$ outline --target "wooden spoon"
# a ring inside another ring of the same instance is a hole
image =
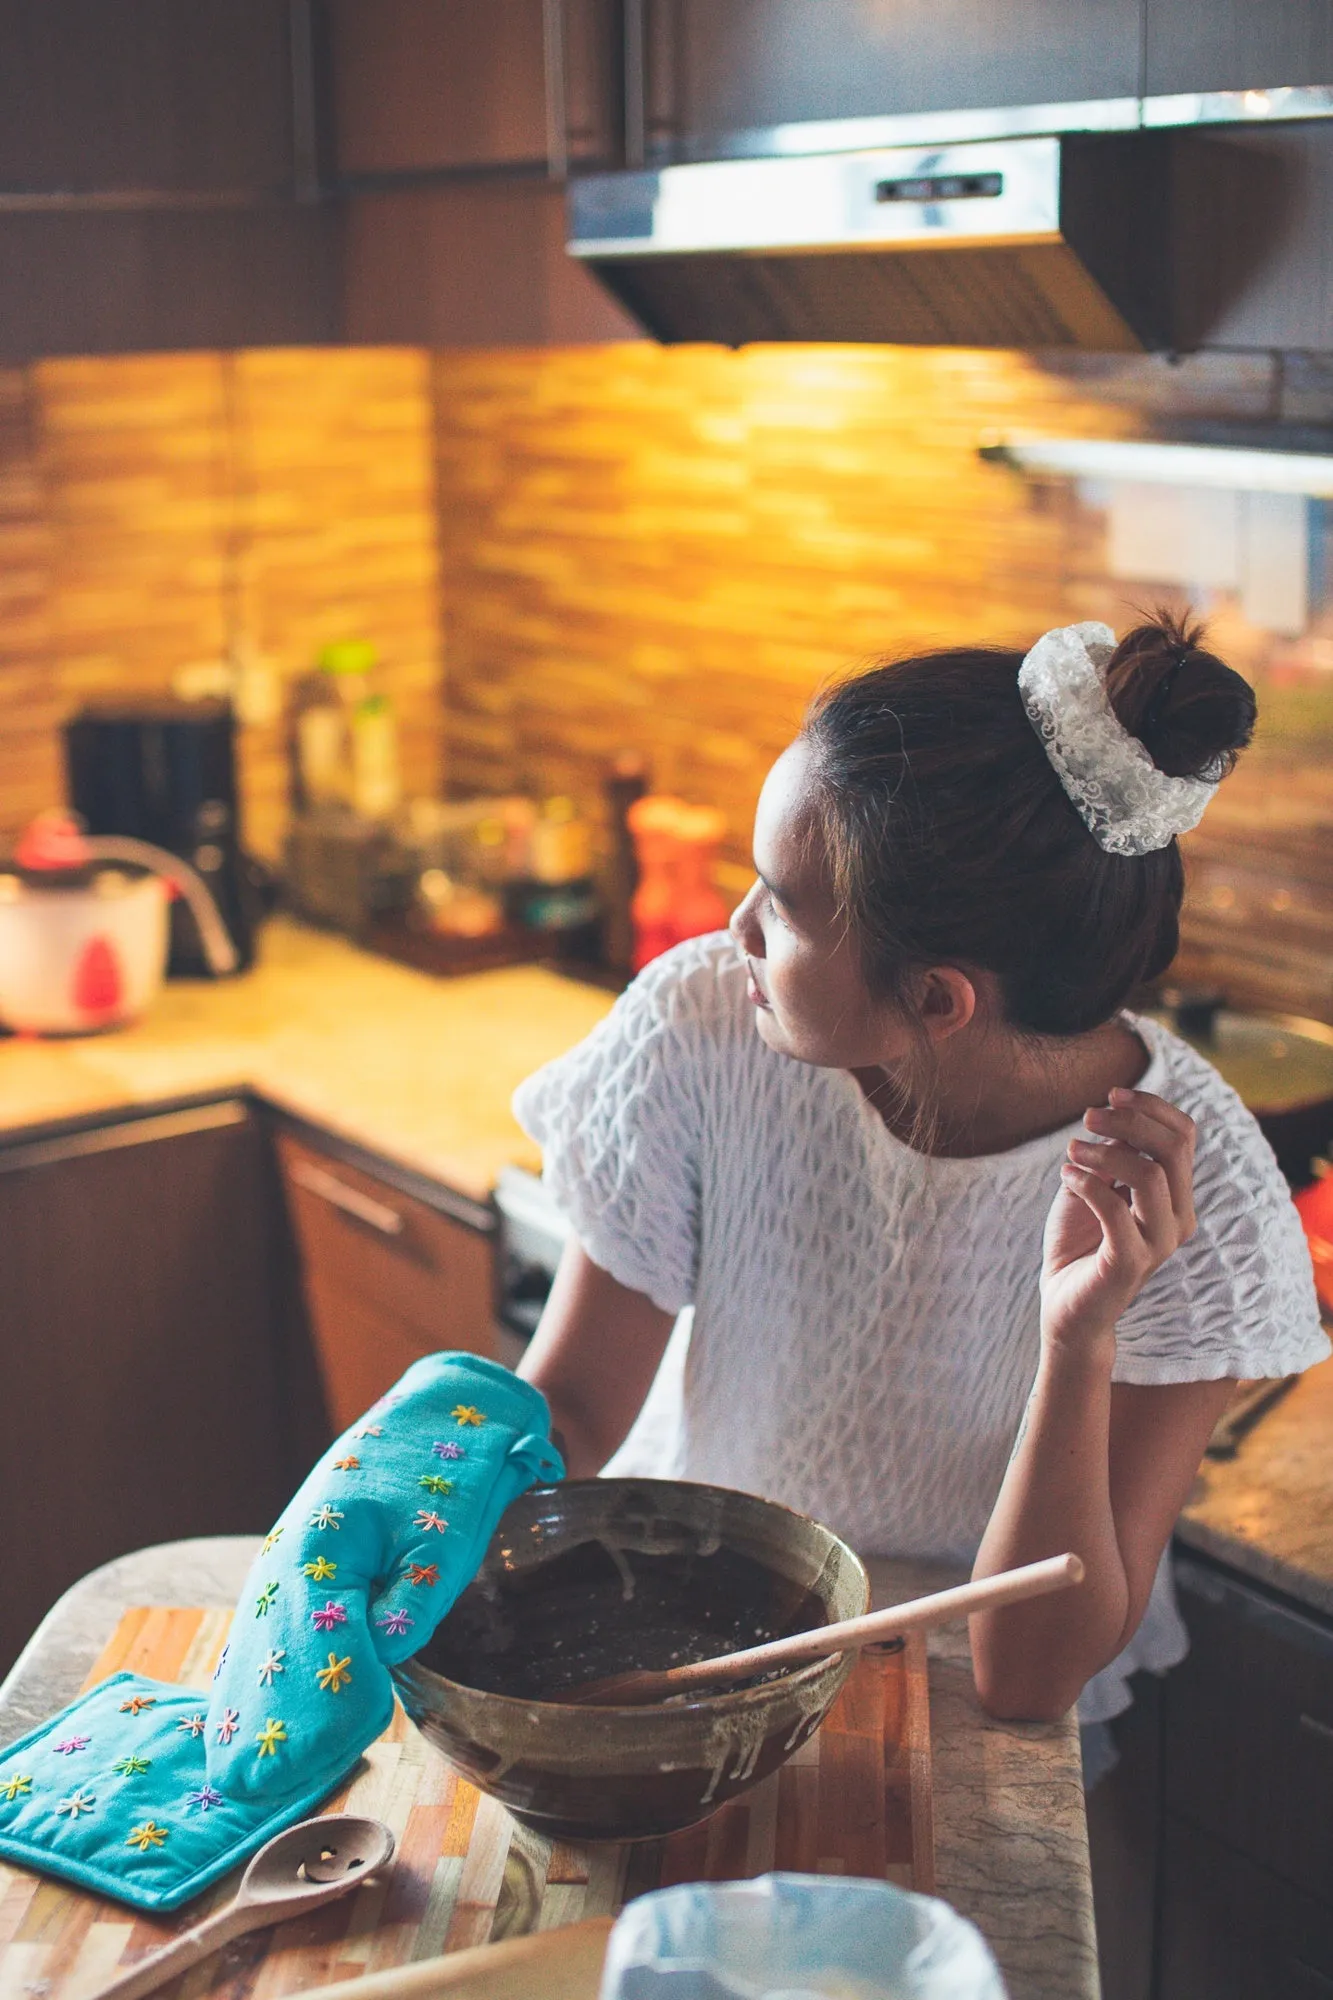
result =
[[[883,1642],[911,1630],[929,1629],[963,1617],[1053,1592],[1081,1582],[1085,1569],[1078,1555],[1067,1553],[875,1612],[834,1623],[735,1652],[658,1671],[631,1671],[563,1691],[556,1699],[575,1705],[646,1705],[717,1682],[744,1679],[781,1668],[792,1668],[839,1653]]]
[[[603,1917],[453,1952],[445,1956],[387,1968],[302,1992],[299,2000],[432,2000],[448,1994],[450,2000],[597,2000],[612,1918]]]
[[[300,1821],[272,1838],[253,1855],[233,1901],[140,1962],[97,1994],[96,2000],[138,2000],[243,1934],[300,1916],[354,1889],[391,1859],[395,1836],[382,1822],[349,1815],[329,1815]]]

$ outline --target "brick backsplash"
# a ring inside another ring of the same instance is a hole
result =
[[[0,372],[0,835],[63,796],[58,723],[85,699],[119,693],[165,693],[182,665],[218,660],[236,640],[255,651],[276,680],[277,714],[241,732],[245,837],[261,853],[277,852],[287,803],[284,688],[328,639],[354,634],[374,638],[383,656],[383,678],[402,719],[407,776],[416,790],[437,790],[441,777],[440,634],[428,358],[418,350],[299,350],[55,360]]]
[[[822,678],[857,661],[950,642],[1025,644],[1051,623],[1096,616],[1122,628],[1141,606],[1176,593],[1107,582],[1100,516],[1063,485],[1032,486],[975,455],[985,432],[1122,436],[1333,417],[1327,364],[1259,355],[1155,359],[875,348],[670,349],[625,345],[538,353],[448,352],[434,358],[447,667],[447,763],[455,787],[564,789],[594,800],[608,757],[626,747],[646,752],[659,784],[727,811],[727,882],[745,881],[750,823],[761,779]],[[1189,859],[1199,879],[1186,909],[1181,976],[1219,981],[1241,999],[1333,1018],[1333,677],[1305,653],[1245,627],[1225,602],[1213,616],[1218,647],[1259,685],[1260,738],[1220,793]]]
[[[631,343],[542,351],[326,349],[49,361],[0,373],[0,834],[60,796],[58,722],[88,694],[167,689],[176,670],[241,643],[258,652],[283,688],[329,637],[364,633],[381,647],[412,789],[570,791],[593,807],[611,754],[642,749],[658,783],[727,812],[726,883],[740,888],[758,785],[822,678],[864,659],[954,641],[1024,644],[1050,623],[1096,615],[1122,626],[1157,592],[1107,582],[1099,516],[1064,485],[1031,485],[975,454],[987,431],[1131,436],[1193,427],[1333,423],[1333,377],[1322,359],[1255,355],[1166,360],[876,348],[667,349]],[[1302,651],[1243,628],[1225,603],[1214,616],[1218,642],[1260,687],[1262,733],[1191,844],[1184,972],[1218,978],[1240,997],[1333,1018],[1333,673],[1333,635]],[[241,732],[247,835],[261,852],[277,851],[286,807],[285,725],[281,716]]]

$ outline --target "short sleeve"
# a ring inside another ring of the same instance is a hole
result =
[[[1185,1051],[1189,1064],[1177,1063],[1176,1087],[1161,1091],[1193,1116],[1197,1129],[1194,1189],[1198,1230],[1153,1277],[1118,1326],[1114,1381],[1146,1385],[1225,1378],[1265,1378],[1300,1372],[1329,1356],[1330,1344],[1322,1328],[1307,1245],[1286,1181],[1252,1114],[1209,1065]]]
[[[700,1095],[701,1023],[689,990],[692,977],[712,976],[697,950],[681,947],[650,964],[586,1040],[524,1081],[515,1095],[512,1107],[521,1126],[543,1149],[543,1181],[589,1256],[623,1285],[645,1294],[661,1309],[675,1314],[693,1302],[700,1233]]]

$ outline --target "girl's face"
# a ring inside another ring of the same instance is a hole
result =
[[[765,782],[756,813],[753,850],[758,879],[732,917],[730,931],[749,962],[749,993],[762,1039],[777,1052],[814,1065],[855,1069],[899,1062],[919,1049],[919,1035],[899,1011],[874,998],[866,988],[857,951],[837,910],[826,853],[811,790],[809,749],[799,739],[776,761]]]

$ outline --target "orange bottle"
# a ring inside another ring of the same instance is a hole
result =
[[[691,807],[678,798],[650,794],[633,803],[626,816],[635,845],[640,878],[629,908],[635,937],[631,968],[636,972],[681,940],[723,927],[727,921],[727,907],[710,880],[711,865],[726,825],[722,814],[712,809]]]
[[[725,816],[715,808],[686,808],[678,821],[677,837],[679,844],[674,910],[676,941],[726,928],[729,912],[712,879],[712,866],[725,830]]]

